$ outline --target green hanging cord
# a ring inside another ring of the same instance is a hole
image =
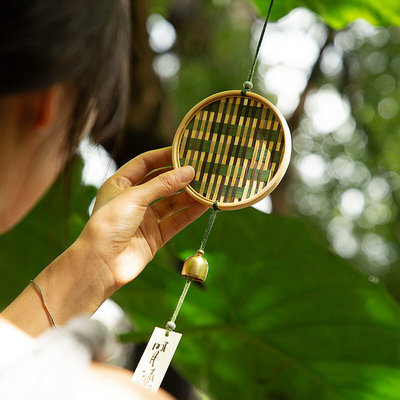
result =
[[[167,322],[166,327],[166,331],[165,335],[168,336],[170,332],[176,330],[176,324],[175,322],[178,315],[185,299],[188,291],[192,282],[192,278],[188,277],[187,279],[181,295],[178,302],[171,319]],[[200,247],[200,251],[204,251],[206,245],[213,226],[218,212],[219,210],[217,201],[215,201],[213,205],[213,209],[209,219],[208,224],[202,239]]]
[[[200,250],[204,251],[210,234],[216,218],[217,214],[219,210],[217,200],[213,205],[213,210],[210,216],[207,227],[203,236],[200,247]]]
[[[244,82],[242,91],[242,95],[245,95],[247,91],[251,90],[253,87],[252,79],[254,74],[257,61],[261,46],[264,38],[270,15],[274,1],[275,0],[270,0],[270,3],[267,15],[261,32],[256,50],[252,65],[250,71],[247,81]]]
[[[170,321],[167,322],[166,327],[166,331],[165,336],[169,336],[170,332],[175,330],[176,326],[175,322],[178,315],[182,306],[192,281],[191,277],[187,278],[187,279],[181,295],[179,299],[178,303],[170,320]]]

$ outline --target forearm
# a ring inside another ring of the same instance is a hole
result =
[[[105,182],[98,194],[96,201],[97,209],[92,215],[77,241],[41,273],[35,280],[41,289],[45,301],[56,325],[62,325],[72,317],[81,314],[91,314],[116,290],[134,279],[145,267],[160,247],[176,234],[206,211],[206,206],[196,202],[185,192],[180,192],[193,178],[195,173],[194,168],[187,166],[163,173],[165,166],[171,165],[171,149],[167,148],[146,153],[132,160],[118,170],[116,174]],[[38,293],[31,283],[12,304],[3,312],[3,316],[30,335],[38,335],[51,325]]]
[[[107,272],[101,265],[101,260],[94,259],[87,246],[77,241],[36,277],[35,281],[41,289],[44,299],[56,325],[64,325],[71,317],[82,314],[92,314],[112,292],[107,282],[111,282],[111,278],[104,276]],[[24,290],[1,314],[5,318],[30,335],[35,336],[41,333],[51,326],[39,294],[34,285],[30,284]]]

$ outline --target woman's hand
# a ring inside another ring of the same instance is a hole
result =
[[[171,147],[143,153],[126,164],[107,180],[99,190],[91,217],[78,240],[82,246],[90,251],[91,257],[105,286],[107,296],[136,277],[154,256],[157,250],[176,234],[206,211],[206,207],[196,202],[185,192],[180,192],[194,177],[193,167],[185,167],[175,170],[171,168]]]
[[[194,170],[189,166],[174,171],[171,167],[171,148],[165,148],[140,155],[125,165],[106,181],[99,191],[91,218],[75,243],[48,266],[35,279],[42,292],[56,325],[62,325],[72,317],[81,314],[92,314],[109,297],[119,288],[136,277],[153,257],[158,249],[177,233],[207,210],[206,207],[196,202],[184,192],[179,192],[194,178]],[[33,286],[29,285],[2,313],[4,317],[29,334],[35,336],[51,326],[40,298]]]

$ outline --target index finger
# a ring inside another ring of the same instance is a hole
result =
[[[152,171],[172,164],[172,153],[171,146],[163,148],[149,151],[138,156],[128,162],[118,169],[114,175],[114,177],[122,178],[126,178],[130,181],[132,186],[136,185],[139,182],[147,175]]]

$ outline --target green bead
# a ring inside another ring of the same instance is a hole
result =
[[[243,88],[249,90],[251,90],[253,87],[253,83],[250,81],[245,81],[243,84]]]
[[[181,275],[190,278],[195,281],[204,282],[207,276],[208,270],[208,264],[207,260],[203,256],[204,252],[202,250],[198,250],[197,254],[186,259],[182,269]]]

